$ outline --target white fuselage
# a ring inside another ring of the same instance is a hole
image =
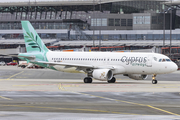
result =
[[[153,53],[143,53],[123,52],[56,52],[48,51],[46,55],[49,62],[56,62],[76,64],[88,65],[97,66],[100,68],[105,68],[114,67],[113,72],[114,75],[119,74],[164,74],[176,71],[177,69],[177,65],[173,62],[166,56],[161,54]],[[77,71],[77,67],[67,67],[58,65],[54,65],[55,69],[60,71],[69,72],[83,72],[78,70]],[[163,59],[167,60],[165,61],[159,61]]]

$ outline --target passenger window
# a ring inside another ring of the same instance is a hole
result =
[[[159,59],[159,62],[163,61],[161,60],[163,59]]]

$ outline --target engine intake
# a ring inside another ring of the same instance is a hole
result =
[[[113,76],[113,74],[111,70],[109,69],[95,69],[92,74],[92,77],[96,79],[104,81],[111,80]]]

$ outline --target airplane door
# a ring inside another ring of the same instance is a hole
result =
[[[153,56],[151,54],[149,57],[148,55],[146,66],[148,67],[152,67],[152,62]]]

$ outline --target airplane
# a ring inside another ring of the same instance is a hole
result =
[[[51,69],[59,71],[74,73],[85,73],[88,75],[84,79],[84,83],[92,83],[92,78],[103,81],[107,81],[109,83],[115,83],[116,81],[115,75],[121,74],[135,80],[143,80],[147,79],[148,75],[152,75],[152,84],[157,84],[156,76],[159,74],[165,74],[177,71],[178,68],[176,64],[170,60],[170,58],[164,55],[156,53],[149,53],[115,52],[63,52],[51,51],[46,47],[41,39],[29,21],[21,21],[23,32],[25,43],[27,53],[19,53],[18,56],[21,59],[34,64]]]

